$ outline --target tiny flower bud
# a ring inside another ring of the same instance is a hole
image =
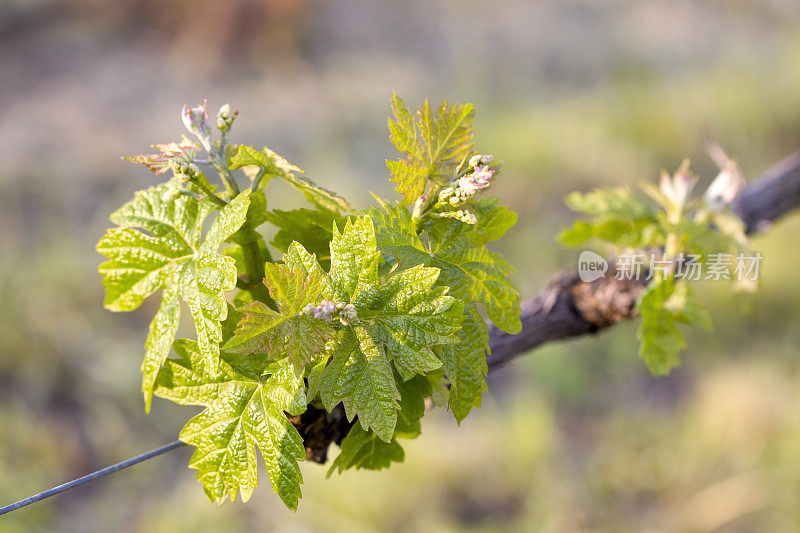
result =
[[[490,164],[493,160],[494,156],[490,154],[484,154],[486,155],[481,155],[480,159],[480,163],[486,165]],[[474,166],[478,166],[476,165],[471,165]]]
[[[731,204],[736,198],[742,185],[743,180],[738,170],[737,164],[731,161],[722,169],[710,185],[704,195],[704,199],[709,208],[715,211],[719,210]]]
[[[197,176],[200,172],[198,165],[193,162],[187,165],[186,169],[186,173],[192,176]]]
[[[231,117],[231,109],[230,104],[226,103],[226,104],[222,105],[219,110],[218,112],[218,116],[226,120]]]
[[[458,188],[463,192],[465,196],[472,196],[478,191],[488,188],[491,184],[491,180],[494,174],[494,170],[487,165],[483,166],[475,166],[473,172],[458,179]]]
[[[209,135],[207,105],[205,101],[202,105],[192,108],[183,107],[181,115],[182,120],[186,128],[197,135]]]
[[[169,202],[173,200],[178,197],[181,193],[180,189],[174,188],[168,188],[162,195],[162,201]]]
[[[309,316],[313,317],[315,314],[316,308],[317,307],[312,304],[309,303],[303,308],[302,313],[308,316]]]
[[[469,165],[470,167],[474,167],[478,166],[481,162],[482,156],[479,154],[475,154],[477,155],[472,156],[469,161]]]
[[[186,165],[184,161],[176,159],[172,159],[172,166],[173,172],[177,175],[182,175],[186,174],[187,168],[186,170]]]
[[[332,319],[333,313],[335,309],[335,303],[329,300],[323,299],[320,303],[315,310],[314,317],[318,319],[323,319],[329,321]]]
[[[356,307],[352,304],[346,304],[340,312],[340,318],[341,322],[345,325],[349,325],[357,320],[357,312]]]
[[[688,159],[681,166],[674,176],[670,176],[666,172],[661,175],[659,186],[660,190],[673,205],[675,207],[680,210],[684,207],[694,186],[698,180],[690,174]]]
[[[439,195],[439,199],[440,201],[444,201],[448,198],[453,195],[455,191],[454,187],[450,186],[448,186],[440,191]]]

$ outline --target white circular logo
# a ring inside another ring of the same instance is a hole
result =
[[[578,260],[578,270],[579,278],[584,282],[592,282],[604,276],[608,269],[608,263],[604,257],[592,251],[586,250],[581,253]]]

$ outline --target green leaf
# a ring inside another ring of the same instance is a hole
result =
[[[241,245],[245,245],[254,242],[263,241],[263,236],[256,230],[268,220],[267,203],[264,191],[261,190],[250,193],[250,203],[246,215],[245,221],[238,230],[229,237],[227,241]]]
[[[333,234],[332,229],[334,224],[341,227],[345,221],[345,217],[331,211],[308,209],[298,209],[289,211],[274,210],[267,213],[267,220],[279,229],[272,241],[273,246],[285,254],[290,244],[295,241],[301,243],[305,249],[316,255],[323,267],[329,268],[330,262],[330,253],[329,244]]]
[[[664,239],[660,229],[653,219],[633,219],[609,215],[590,221],[576,221],[572,227],[562,230],[558,235],[557,240],[565,246],[574,247],[591,239],[596,238],[620,247],[640,248],[660,245]]]
[[[262,170],[265,174],[265,178],[279,177],[300,191],[308,200],[322,209],[336,212],[340,210],[347,211],[351,210],[348,202],[343,198],[317,185],[306,177],[296,175],[296,173],[304,174],[303,170],[289,162],[268,148],[258,150],[251,146],[242,145],[235,156],[231,160],[230,169],[253,166]],[[266,183],[265,179],[260,183]]]
[[[357,415],[364,428],[371,429],[382,439],[388,443],[396,426],[399,394],[396,388],[390,361],[394,363],[403,380],[442,367],[430,346],[457,342],[457,335],[462,319],[462,303],[447,294],[449,289],[444,286],[435,287],[439,273],[438,269],[417,265],[389,277],[383,284],[379,284],[377,264],[379,258],[372,219],[367,215],[347,222],[341,235],[336,229],[331,244],[331,265],[325,297],[336,302],[355,304],[358,320],[342,332],[333,350],[333,355],[320,380],[320,397],[328,410],[342,400],[348,416],[351,420]]]
[[[676,320],[682,323],[698,326],[708,331],[713,330],[713,324],[707,311],[695,298],[690,284],[686,282],[673,282],[674,289],[666,303],[665,307],[673,312]]]
[[[328,322],[307,315],[302,311],[307,304],[315,305],[319,302],[324,283],[324,276],[318,271],[307,274],[300,270],[293,270],[286,266],[272,263],[267,263],[264,283],[269,289],[270,295],[278,305],[278,313],[261,302],[256,301],[237,309],[243,316],[233,336],[225,345],[225,350],[245,354],[263,354],[268,359],[288,358],[290,362],[301,368],[324,352],[325,343],[333,337],[334,330]]]
[[[424,415],[426,407],[426,398],[430,397],[433,392],[429,378],[430,374],[425,375],[417,375],[406,381],[396,378],[397,386],[401,396],[398,423],[394,434],[395,438],[404,438],[409,439],[416,438],[421,432],[420,420]]]
[[[395,257],[399,260],[401,269],[414,264],[423,263],[441,270],[438,280],[439,285],[449,287],[452,296],[466,302],[480,302],[486,307],[489,317],[495,325],[510,333],[518,333],[521,329],[519,295],[509,280],[509,276],[514,270],[512,265],[499,254],[489,251],[483,244],[502,236],[515,222],[517,215],[503,206],[496,206],[497,198],[488,198],[477,202],[476,207],[480,216],[476,225],[469,225],[457,220],[437,218],[428,222],[425,227],[429,234],[432,252],[428,251],[414,230],[407,209],[383,201],[384,210],[374,208],[369,211],[376,221],[376,242],[381,252]]]
[[[397,184],[395,190],[402,196],[401,205],[408,205],[412,203],[424,193],[428,177],[426,167],[421,163],[411,159],[409,154],[409,160],[387,160],[386,164],[391,176],[390,181]]]
[[[571,210],[593,215],[606,215],[611,214],[631,218],[648,218],[652,216],[652,211],[646,204],[636,197],[628,187],[617,187],[619,188],[596,189],[588,193],[571,192],[564,201]]]
[[[447,101],[443,103],[433,112],[427,99],[418,111],[418,120],[422,141],[422,151],[427,154],[426,163],[433,167],[438,167],[439,171],[456,167],[464,157],[468,155],[472,149],[474,108],[472,104],[449,105]]]
[[[466,307],[465,312],[465,319],[459,335],[459,344],[437,347],[436,352],[444,364],[444,371],[450,382],[449,401],[449,406],[459,424],[463,421],[473,408],[479,408],[481,404],[482,394],[488,390],[486,383],[486,377],[488,370],[486,357],[489,351],[489,338],[488,331],[485,321],[481,318],[473,304]]]
[[[566,246],[572,247],[594,238],[600,239],[618,246],[637,248],[662,245],[663,237],[658,226],[655,211],[647,204],[636,197],[628,187],[597,189],[585,194],[574,192],[567,196],[565,203],[574,210],[595,216],[591,221],[579,220],[570,228],[561,231],[558,236],[559,242]]]
[[[517,221],[518,215],[505,206],[497,206],[499,197],[483,197],[475,202],[474,209],[478,222],[465,232],[470,242],[476,245],[483,245],[491,241],[500,239]]]
[[[151,402],[153,385],[161,365],[168,357],[179,326],[180,316],[180,301],[175,287],[171,287],[164,290],[160,307],[151,322],[150,327],[145,343],[145,354],[141,369],[143,376],[142,390],[145,398],[145,409],[149,412]]]
[[[367,211],[374,222],[376,234],[376,245],[384,258],[393,257],[399,262],[400,268],[407,268],[427,262],[430,257],[416,231],[409,211],[405,208],[393,203],[386,202],[380,199],[376,198],[383,209],[376,207],[372,207]]]
[[[349,421],[357,415],[361,425],[365,430],[371,428],[377,436],[386,442],[390,442],[396,426],[400,395],[396,387],[390,363],[381,346],[375,342],[367,329],[357,324],[342,330],[330,362],[324,371],[320,383],[320,397],[327,410],[332,410],[338,402],[343,402]]]
[[[336,471],[340,474],[349,468],[376,470],[387,468],[394,462],[403,462],[405,453],[396,438],[413,438],[419,435],[419,419],[423,416],[425,408],[425,398],[431,394],[431,388],[424,376],[418,376],[406,382],[397,382],[402,396],[400,416],[398,423],[398,428],[393,439],[387,443],[378,438],[374,432],[364,429],[359,425],[354,425],[341,444],[341,452],[334,461],[327,473],[328,478]]]
[[[387,442],[382,441],[374,432],[364,429],[358,425],[354,425],[341,444],[341,452],[333,462],[325,477],[329,477],[335,472],[341,473],[348,469],[358,469],[379,470],[387,468],[394,462],[402,462],[404,458],[404,451],[395,438]]]
[[[138,192],[132,200],[110,216],[119,227],[108,230],[97,246],[97,251],[110,259],[99,266],[106,292],[105,307],[114,311],[129,311],[138,307],[145,298],[159,290],[164,290],[164,300],[151,325],[146,345],[142,387],[148,411],[155,375],[168,353],[167,346],[174,337],[179,317],[178,298],[187,303],[194,321],[199,345],[211,369],[217,360],[222,336],[220,322],[226,318],[228,308],[223,294],[235,288],[236,276],[235,260],[218,253],[219,246],[242,226],[249,204],[249,191],[243,192],[221,211],[209,229],[205,241],[201,243],[201,232],[204,221],[214,207],[211,202],[183,195],[169,202],[162,198],[168,187],[162,185]]]
[[[310,253],[298,242],[293,242],[288,248],[283,257],[284,262],[287,267],[294,271],[300,271],[307,276],[313,273],[317,273],[325,275],[315,255]],[[323,283],[323,292],[326,291],[327,278]]]
[[[205,406],[204,410],[186,423],[179,436],[182,441],[196,447],[188,466],[198,470],[198,480],[202,482],[209,498],[221,504],[228,496],[233,502],[238,491],[243,501],[247,501],[258,484],[256,447],[261,452],[273,489],[289,508],[295,510],[301,494],[302,475],[298,463],[306,458],[302,438],[283,412],[299,416],[306,408],[303,379],[294,366],[285,360],[273,366],[253,365],[251,361],[224,353],[216,371],[209,368],[196,343],[189,341],[177,341],[174,347],[180,358],[168,360],[156,383],[155,394],[181,404]]]
[[[270,149],[266,147],[259,150],[252,146],[240,145],[230,161],[231,170],[245,167],[254,166],[265,171],[265,175],[262,184],[274,177],[286,178],[295,172],[302,173],[306,171],[291,163],[281,156]]]
[[[499,254],[490,251],[483,246],[476,247],[470,243],[466,235],[462,234],[451,240],[436,244],[433,257],[428,264],[442,270],[438,283],[449,287],[452,296],[467,302],[479,302],[484,305],[490,320],[498,327],[509,333],[515,334],[521,331],[519,295],[508,278],[514,271],[513,266]]]
[[[721,217],[715,216],[713,224],[706,220],[695,220],[684,218],[674,224],[665,223],[665,231],[675,233],[681,236],[682,245],[681,249],[686,254],[698,255],[703,259],[707,259],[715,254],[727,252],[732,253],[747,251],[747,243],[743,231],[739,240],[736,235],[725,231],[717,224]],[[733,215],[727,222],[734,224],[742,222]]]
[[[640,354],[654,375],[665,375],[673,368],[680,365],[678,354],[686,345],[684,337],[676,325],[679,323],[696,324],[707,329],[711,329],[711,322],[706,312],[697,302],[693,301],[691,290],[685,282],[676,282],[671,278],[652,283],[642,296],[638,305],[638,311],[641,316],[641,321],[636,336],[641,341]]]
[[[237,305],[256,300],[268,302],[270,301],[266,287],[260,283],[264,276],[264,263],[273,261],[262,236],[256,229],[266,222],[267,202],[263,189],[250,193],[250,204],[248,208],[245,221],[239,229],[225,241],[231,244],[222,253],[235,259],[237,272],[241,274],[246,274],[247,281],[252,282],[245,286],[241,286],[234,299]]]
[[[221,323],[223,335],[223,340],[224,342],[230,339],[233,335],[238,324],[242,317],[241,313],[238,312],[233,305],[229,303],[228,306],[228,310],[226,318]]]
[[[434,288],[440,270],[418,265],[394,275],[376,290],[374,298],[368,302],[363,310],[359,309],[359,318],[370,324],[367,328],[373,338],[384,346],[391,356],[398,371],[405,381],[417,374],[422,374],[441,367],[442,363],[431,350],[431,346],[458,343],[457,335],[463,319],[463,303],[447,295],[448,288],[441,286]]]
[[[330,244],[331,260],[331,268],[329,274],[330,294],[325,295],[334,302],[357,303],[360,296],[370,288],[376,286],[378,282],[378,263],[380,259],[380,255],[376,248],[375,232],[372,220],[369,216],[363,216],[355,219],[348,219],[341,234],[334,225],[332,240]]]
[[[410,113],[399,96],[394,93],[391,102],[394,119],[389,118],[390,139],[398,150],[407,157],[403,160],[387,160],[387,167],[392,175],[391,181],[397,184],[396,190],[403,196],[402,205],[406,205],[416,200],[424,191],[428,180],[443,182],[454,178],[454,171],[459,164],[472,150],[474,108],[471,104],[457,105],[450,105],[446,102],[433,111],[427,99],[419,109],[415,119]]]
[[[414,117],[407,108],[401,98],[394,92],[390,101],[394,119],[388,118],[387,120],[390,133],[390,140],[399,152],[404,153],[415,153],[419,149],[418,144],[418,135],[414,121]]]

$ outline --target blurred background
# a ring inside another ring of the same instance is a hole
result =
[[[234,0],[209,4],[187,0],[1,0],[0,5],[0,505],[10,502],[173,440],[192,410],[157,399],[150,415],[143,414],[139,371],[146,329],[157,300],[128,315],[104,311],[95,243],[108,225],[107,214],[157,177],[118,158],[181,135],[180,107],[207,99],[213,110],[226,101],[241,112],[232,140],[269,146],[309,171],[312,178],[364,207],[371,191],[391,197],[383,159],[393,156],[385,130],[392,89],[414,105],[426,97],[476,103],[478,147],[505,161],[496,191],[521,217],[501,248],[520,268],[515,280],[523,296],[533,296],[557,270],[573,267],[578,251],[560,249],[553,235],[573,219],[561,200],[568,191],[654,179],[661,168],[675,169],[686,155],[706,181],[716,172],[701,143],[705,130],[736,158],[750,179],[800,147],[800,5],[794,0],[659,1],[613,0],[362,2],[343,0]],[[447,413],[435,412],[425,419],[422,437],[405,445],[407,461],[384,472],[348,472],[325,482],[325,467],[304,465],[304,498],[297,513],[286,511],[265,478],[249,504],[210,504],[186,464],[191,450],[182,449],[0,519],[0,531],[445,531],[800,531],[800,245],[800,217],[794,214],[754,241],[763,256],[760,292],[747,303],[733,297],[727,284],[699,285],[716,324],[714,334],[691,332],[683,366],[666,378],[651,378],[637,355],[634,324],[624,324],[601,336],[544,346],[493,375],[484,405],[459,428]],[[271,205],[293,205],[298,197],[271,186]]]

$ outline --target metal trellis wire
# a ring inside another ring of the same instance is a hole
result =
[[[177,440],[168,444],[89,474],[32,496],[0,508],[0,516],[50,497],[93,480],[121,470],[165,453],[181,447],[186,444]]]

